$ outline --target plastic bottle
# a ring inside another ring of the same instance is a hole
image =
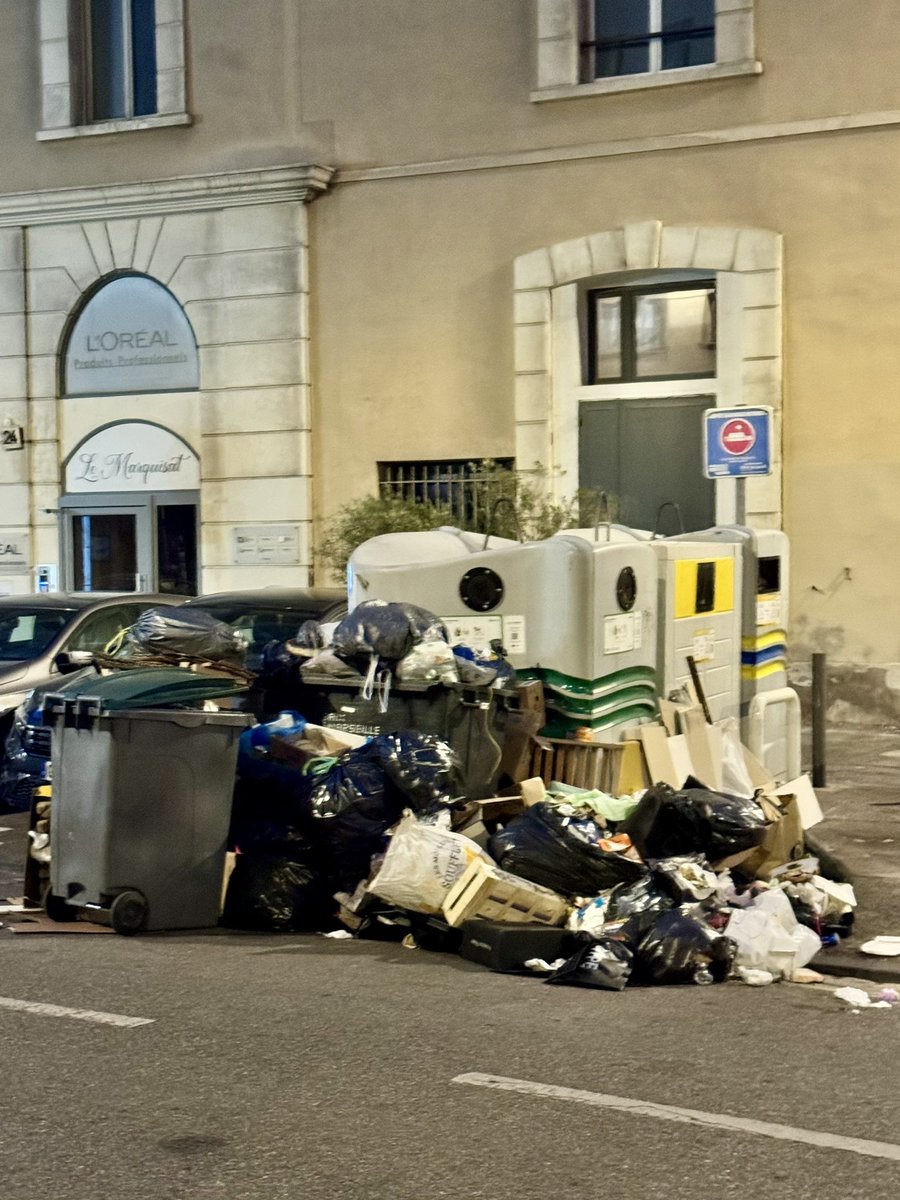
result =
[[[694,973],[693,980],[695,984],[702,985],[713,984],[715,981],[707,967],[701,965]]]

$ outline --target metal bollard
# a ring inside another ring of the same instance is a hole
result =
[[[814,787],[826,787],[826,729],[825,725],[827,701],[826,670],[826,655],[822,653],[812,653],[812,783]]]

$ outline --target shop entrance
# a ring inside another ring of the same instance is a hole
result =
[[[196,595],[198,586],[198,492],[170,492],[137,495],[117,493],[63,496],[60,503],[64,589],[81,592],[156,592],[177,595]]]

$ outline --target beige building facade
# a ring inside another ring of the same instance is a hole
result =
[[[7,101],[0,115],[5,160],[0,208],[0,551],[2,588],[24,593],[51,576],[63,587],[109,578],[113,567],[135,587],[183,586],[193,520],[196,585],[203,590],[312,581],[321,525],[345,500],[374,492],[385,469],[493,457],[542,468],[548,487],[566,496],[587,480],[593,447],[584,430],[615,415],[657,447],[618,489],[639,492],[672,461],[700,462],[701,409],[759,405],[773,410],[772,473],[737,485],[732,478],[700,484],[710,520],[784,529],[791,539],[791,641],[796,657],[823,649],[835,660],[873,666],[900,663],[900,568],[890,550],[900,535],[900,415],[892,397],[900,371],[897,215],[900,21],[893,0],[719,0],[679,6],[696,23],[669,35],[664,0],[647,0],[645,27],[621,30],[596,0],[158,0],[142,13],[123,1],[123,21],[145,22],[146,63],[124,42],[133,88],[118,105],[86,80],[91,5],[60,0],[0,0]],[[714,302],[711,366],[669,373],[640,367],[658,329],[636,324],[632,369],[604,373],[597,346],[631,306],[651,316],[691,288]],[[106,479],[77,478],[104,462]]]

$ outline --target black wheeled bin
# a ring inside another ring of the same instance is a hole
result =
[[[239,736],[253,719],[243,713],[169,709],[105,710],[95,697],[47,697],[43,719],[52,729],[52,775],[50,888],[46,900],[47,913],[56,919],[71,919],[78,910],[124,934],[153,930],[212,927],[218,923]]]
[[[503,740],[511,703],[515,700],[515,691],[467,684],[430,684],[392,683],[386,701],[377,692],[369,698],[363,696],[359,684],[304,670],[293,701],[306,720],[319,725],[365,736],[405,729],[435,735],[450,745],[459,759],[462,793],[471,800],[494,796],[500,774]]]

